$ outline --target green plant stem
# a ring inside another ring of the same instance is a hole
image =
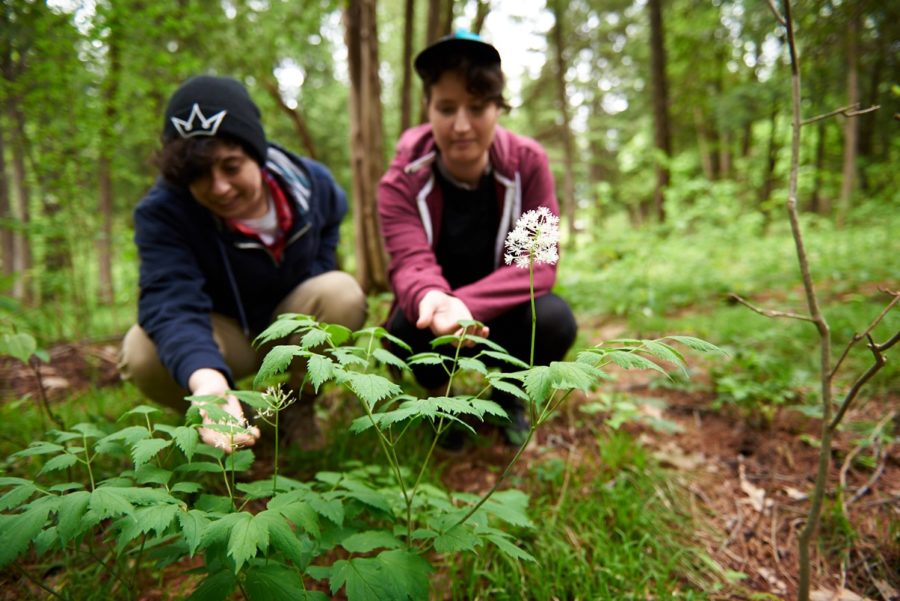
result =
[[[40,581],[35,578],[29,573],[14,562],[12,566],[19,574],[36,586],[45,591],[54,597],[60,599],[66,599],[66,597],[49,587],[45,585]]]
[[[89,476],[91,487],[92,492],[95,488],[95,483],[91,463],[91,458],[89,454],[88,447],[87,438],[84,432],[82,435],[84,452],[85,456],[85,463]]]
[[[532,248],[529,254],[529,286],[530,296],[531,318],[531,340],[529,366],[530,368],[534,366],[535,336],[536,336],[536,312],[535,305],[534,282],[534,249]]]
[[[234,497],[228,478],[228,471],[225,466],[221,459],[215,459],[223,471],[223,478],[225,486],[232,504],[233,509],[235,508]]]
[[[532,424],[524,442],[519,448],[514,456],[506,466],[489,491],[460,519],[445,532],[448,532],[466,521],[479,510],[498,489],[500,485],[508,474],[512,467],[517,462],[536,432],[536,426]]]
[[[275,408],[274,431],[274,454],[273,475],[272,496],[274,497],[277,493],[277,482],[279,463],[279,415],[280,413],[279,408]]]
[[[144,551],[147,536],[145,532],[142,536],[141,543],[135,564],[134,574],[132,580],[132,584],[130,588],[130,594],[137,590],[137,582],[138,574],[140,573],[142,556]]]

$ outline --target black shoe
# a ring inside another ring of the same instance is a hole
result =
[[[528,418],[526,409],[522,400],[509,394],[494,389],[494,391],[491,398],[507,413],[508,419],[499,424],[500,431],[506,444],[517,447],[521,446],[527,438],[530,428],[530,424]]]
[[[517,402],[513,407],[504,407],[509,417],[509,422],[503,426],[501,431],[505,442],[509,445],[517,447],[522,446],[526,440],[530,430],[530,424],[523,406],[521,402]]]
[[[455,424],[452,425],[439,436],[437,442],[437,447],[442,451],[446,453],[455,454],[461,452],[464,448],[467,436],[462,427]]]

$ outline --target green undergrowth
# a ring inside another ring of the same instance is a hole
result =
[[[541,526],[532,532],[521,532],[523,548],[536,557],[540,569],[510,561],[491,550],[444,566],[439,579],[446,581],[446,598],[458,600],[583,599],[619,601],[651,599],[707,599],[710,593],[724,591],[735,574],[728,574],[707,556],[690,534],[702,525],[695,524],[670,476],[655,464],[648,452],[626,432],[598,431],[595,448],[585,449],[578,459],[568,461],[552,455],[536,461],[520,483],[532,494],[532,516]]]
[[[736,214],[727,219],[677,220],[663,227],[633,228],[621,214],[594,225],[590,239],[580,237],[576,249],[566,249],[560,267],[558,289],[580,313],[595,316],[618,316],[632,319],[657,315],[670,315],[680,309],[715,306],[727,295],[735,293],[752,300],[761,295],[776,296],[783,310],[803,308],[802,289],[794,244],[786,219],[767,224],[759,214]],[[807,215],[803,217],[804,236],[813,277],[818,287],[833,295],[855,295],[863,284],[880,283],[890,285],[900,281],[900,267],[896,260],[897,245],[894,233],[900,226],[900,215],[895,211],[871,216],[862,216],[841,229],[820,218]]]

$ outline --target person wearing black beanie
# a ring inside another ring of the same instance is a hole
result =
[[[336,252],[340,224],[347,210],[346,197],[325,166],[267,141],[260,112],[244,85],[231,77],[202,75],[184,81],[171,96],[165,111],[157,165],[161,176],[134,211],[135,240],[140,260],[138,322],[125,336],[120,357],[119,372],[154,401],[184,410],[186,395],[222,397],[225,410],[243,421],[246,417],[238,400],[230,393],[238,380],[255,372],[262,358],[250,342],[281,313],[302,313],[356,330],[366,321],[366,298],[353,276],[337,270]],[[303,389],[304,367],[299,360],[291,368],[290,383],[299,399],[283,417],[284,437],[307,449],[321,441],[314,419],[313,394]],[[234,438],[205,427],[200,432],[204,442],[226,449],[255,443],[261,432],[252,426]]]

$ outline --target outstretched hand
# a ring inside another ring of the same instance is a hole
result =
[[[429,328],[435,336],[451,334],[455,336],[462,336],[465,330],[459,325],[460,321],[472,320],[473,316],[464,302],[458,298],[437,290],[430,290],[422,299],[419,304],[419,317],[416,323],[416,328],[423,329]],[[489,336],[489,328],[485,326],[470,326],[466,333],[485,338]],[[464,345],[472,346],[475,342],[467,340]]]
[[[189,379],[189,385],[192,395],[199,396],[216,396],[226,400],[221,406],[226,412],[235,417],[240,424],[246,425],[246,419],[238,399],[232,395],[227,394],[229,387],[227,380],[218,370],[204,368],[193,372]],[[201,427],[198,431],[202,441],[207,444],[224,450],[230,453],[233,449],[252,445],[260,438],[260,431],[255,425],[233,435],[207,428]],[[210,418],[206,410],[201,408],[200,412],[204,425],[223,424]]]

